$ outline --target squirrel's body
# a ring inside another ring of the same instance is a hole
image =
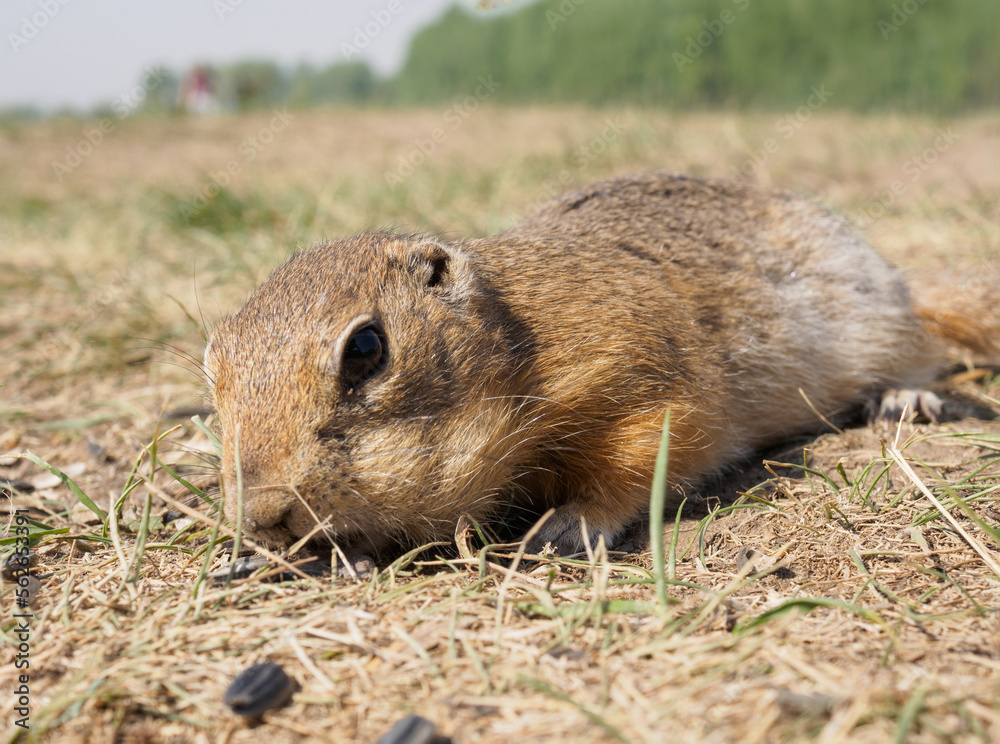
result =
[[[502,235],[451,244],[373,232],[302,252],[274,273],[240,312],[219,324],[205,353],[224,440],[223,471],[228,514],[235,516],[237,452],[243,475],[245,528],[262,542],[279,547],[311,532],[363,549],[449,538],[463,512],[481,520],[500,513],[508,503],[557,508],[537,537],[566,551],[578,548],[582,516],[592,541],[601,533],[609,542],[645,511],[664,412],[671,409],[671,481],[682,484],[715,470],[757,446],[816,427],[820,418],[848,412],[887,388],[926,383],[935,357],[900,276],[840,219],[804,198],[745,185],[659,173],[604,181],[557,199]]]

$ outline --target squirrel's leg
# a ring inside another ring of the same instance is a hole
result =
[[[593,549],[598,545],[599,539],[603,536],[605,544],[609,549],[614,547],[625,529],[637,515],[612,514],[604,503],[593,500],[569,502],[558,506],[544,522],[538,531],[527,544],[527,553],[541,553],[548,544],[557,550],[560,556],[564,556],[584,552],[585,539]]]

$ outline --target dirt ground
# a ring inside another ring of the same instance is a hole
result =
[[[949,416],[940,424],[854,422],[837,432],[819,423],[817,436],[782,442],[691,493],[674,535],[674,508],[668,512],[666,604],[658,604],[647,535],[640,526],[619,553],[530,563],[472,540],[399,557],[362,584],[322,577],[277,582],[251,578],[228,587],[207,581],[204,573],[226,567],[228,555],[183,508],[209,515],[218,484],[214,443],[190,417],[204,402],[199,361],[206,331],[298,246],[383,225],[447,235],[486,234],[503,228],[548,196],[608,175],[665,167],[695,175],[739,177],[807,193],[854,221],[912,280],[918,300],[997,329],[996,287],[1000,286],[1000,114],[944,120],[818,112],[789,131],[780,114],[670,114],[661,112],[482,108],[426,153],[419,146],[444,120],[444,111],[268,112],[237,117],[122,120],[87,150],[92,123],[73,120],[0,126],[0,481],[7,497],[5,552],[15,547],[17,508],[30,518],[38,584],[25,641],[12,581],[4,579],[0,689],[29,688],[28,731],[18,727],[17,698],[3,705],[11,742],[373,742],[407,713],[423,715],[454,742],[780,742],[1000,742],[1000,360],[952,348],[939,385]],[[238,672],[263,659],[280,663],[299,686],[289,706],[247,723],[223,705],[224,691]]]

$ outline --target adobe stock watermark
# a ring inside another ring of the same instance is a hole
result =
[[[21,20],[20,33],[8,32],[7,38],[14,52],[18,53],[21,48],[37,37],[41,30],[46,27],[59,13],[62,7],[68,4],[71,0],[38,0],[37,4],[39,9],[30,15],[22,16]]]
[[[883,40],[888,40],[892,35],[906,24],[909,20],[920,8],[926,4],[927,0],[905,0],[892,6],[893,11],[888,20],[880,19],[876,22]]]
[[[720,37],[727,27],[734,23],[738,17],[737,12],[729,8],[724,8],[717,18],[703,22],[704,29],[695,36],[688,36],[684,53],[674,52],[672,58],[679,72],[690,65],[710,46]],[[742,13],[749,7],[751,0],[732,0],[736,10]]]
[[[17,642],[14,659],[15,679],[13,711],[15,715],[14,725],[26,730],[30,728],[30,696],[31,619],[35,616],[29,609],[30,601],[29,525],[26,510],[18,509],[13,512],[14,522],[12,531],[15,536],[15,547],[8,564],[13,567],[13,579],[18,588],[14,592],[18,611],[13,616],[15,624],[11,631],[11,639]]]
[[[390,0],[383,9],[370,11],[371,20],[362,25],[355,26],[350,40],[354,43],[341,42],[340,50],[346,60],[350,60],[354,57],[360,55],[371,43],[377,37],[388,27],[394,18],[402,12],[403,6],[400,0]]]
[[[283,131],[296,116],[288,112],[286,108],[272,110],[272,116],[267,125],[261,128],[254,135],[245,137],[237,148],[237,154],[241,157],[229,160],[222,169],[208,174],[210,181],[202,186],[191,200],[182,206],[183,216],[187,219],[207,206],[209,202],[217,196],[221,190],[228,187],[241,173],[245,163],[254,161],[262,151],[274,141],[277,135]]]
[[[436,127],[425,137],[420,137],[414,140],[415,149],[400,157],[397,168],[384,174],[385,183],[393,190],[413,174],[437,149],[448,138],[449,134],[460,127],[479,107],[483,102],[487,101],[502,84],[494,80],[491,74],[478,77],[479,84],[472,93],[455,102],[443,115],[442,126]]]
[[[164,71],[158,68],[147,67],[141,81],[130,90],[115,98],[111,103],[114,117],[105,117],[83,130],[81,139],[77,143],[66,147],[66,155],[62,160],[52,161],[51,166],[56,179],[60,182],[75,170],[101,146],[107,136],[114,132],[119,123],[129,117],[146,99],[148,94],[161,84],[164,78]]]
[[[225,20],[225,17],[243,5],[243,0],[213,0],[212,4],[219,20]]]
[[[861,212],[855,223],[858,227],[864,229],[882,217],[897,199],[908,191],[911,185],[920,179],[923,175],[961,136],[950,127],[938,128],[931,145],[906,160],[901,169],[902,174],[906,179],[893,179],[886,188],[876,191]]]
[[[814,113],[824,106],[834,94],[823,82],[818,89],[815,85],[810,88],[811,93],[804,104],[799,106],[795,111],[778,119],[775,125],[776,136],[767,138],[760,146],[752,150],[741,164],[732,166],[731,173],[734,178],[747,177],[751,175],[775,153],[780,149],[783,140],[787,140],[794,136],[803,125],[808,122]]]
[[[546,12],[546,18],[550,26],[550,30],[555,30],[557,26],[564,22],[582,5],[587,1],[585,0],[563,0],[557,8],[553,10],[551,9]]]
[[[605,118],[603,129],[591,139],[573,150],[571,158],[573,169],[565,168],[550,178],[542,182],[542,189],[546,195],[534,201],[531,205],[532,209],[540,208],[545,202],[565,192],[574,183],[574,176],[587,169],[590,164],[613,145],[627,128],[618,116]]]

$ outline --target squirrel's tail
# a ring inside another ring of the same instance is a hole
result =
[[[991,328],[989,324],[983,324],[979,318],[951,310],[919,306],[915,308],[925,330],[932,335],[948,343],[962,347],[976,354],[992,357],[1000,357],[1000,326]]]
[[[913,288],[914,309],[920,319],[925,331],[947,343],[960,346],[978,355],[1000,360],[1000,265],[987,261],[973,277],[940,276],[931,282],[916,281]]]

